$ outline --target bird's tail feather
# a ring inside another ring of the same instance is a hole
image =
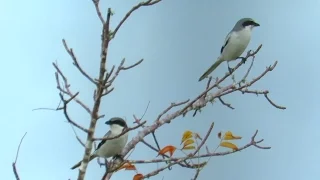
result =
[[[72,167],[71,168],[72,170],[77,168],[81,165],[82,161],[79,162]],[[89,161],[89,162],[96,157],[97,157],[97,156],[93,154],[93,155],[90,156]]]
[[[223,62],[223,60],[219,58],[205,73],[199,78],[199,81],[202,81],[204,79],[212,72]]]

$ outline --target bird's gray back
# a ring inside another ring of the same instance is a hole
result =
[[[253,21],[252,18],[243,18],[238,21],[230,32],[235,31],[239,31],[244,28],[243,25],[244,22],[249,21]]]

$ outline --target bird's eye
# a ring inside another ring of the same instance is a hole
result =
[[[242,24],[244,28],[245,27],[250,25],[252,25],[256,24],[252,21],[246,21]]]

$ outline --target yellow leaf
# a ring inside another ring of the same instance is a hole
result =
[[[224,147],[232,149],[235,151],[239,149],[238,148],[235,144],[229,142],[223,141],[225,142],[221,142],[220,145],[222,147]]]
[[[187,139],[184,143],[183,148],[189,145],[194,143],[195,141],[192,139]]]
[[[193,133],[190,131],[188,130],[184,132],[183,135],[183,136],[181,140],[181,144],[188,139],[192,138],[193,137]]]
[[[136,174],[133,178],[133,180],[139,180],[143,179],[143,175],[141,174]]]
[[[231,131],[227,131],[224,136],[223,139],[226,140],[235,140],[243,138],[239,136],[234,136]]]
[[[195,146],[187,146],[182,148],[184,150],[190,150],[195,149]]]
[[[177,148],[171,145],[169,145],[160,150],[157,156],[162,155],[163,155],[168,152],[169,152],[170,156],[171,157],[175,151],[176,149]]]

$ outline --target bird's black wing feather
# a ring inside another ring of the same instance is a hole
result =
[[[102,140],[98,145],[96,149],[97,151],[106,141],[107,140]],[[111,131],[108,131],[105,135],[104,137],[106,137],[110,135],[111,133]]]
[[[222,55],[222,53],[224,49],[228,43],[230,39],[230,34],[228,34],[225,40],[225,42],[223,46],[221,48],[220,52]]]

